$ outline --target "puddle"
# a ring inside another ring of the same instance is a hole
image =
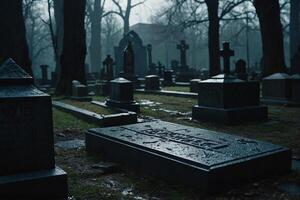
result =
[[[140,100],[139,103],[141,106],[150,107],[155,107],[159,105],[160,105],[162,104],[158,102],[154,102],[149,100]]]
[[[86,141],[82,140],[74,139],[76,140],[61,141],[56,143],[55,146],[60,147],[58,148],[69,149],[76,149],[85,147],[85,142]]]
[[[279,186],[279,189],[284,192],[290,195],[300,196],[300,185],[295,183],[289,182],[290,183],[286,183]]]
[[[292,161],[292,169],[293,171],[297,171],[300,172],[300,160],[294,159]]]

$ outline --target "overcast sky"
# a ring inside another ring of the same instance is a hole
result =
[[[150,17],[156,13],[162,8],[165,6],[167,1],[165,0],[147,0],[145,4],[134,8],[131,15],[130,24],[132,25],[138,23],[147,23],[151,22]],[[108,7],[111,7],[112,5],[109,0],[108,2]],[[139,2],[141,0],[133,0],[133,3]],[[121,0],[121,2],[125,3],[127,1],[125,0]]]

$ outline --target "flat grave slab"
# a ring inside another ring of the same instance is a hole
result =
[[[88,153],[96,154],[100,153],[105,159],[120,163],[139,172],[145,173],[153,175],[175,184],[179,183],[198,188],[205,194],[223,191],[250,181],[255,181],[262,178],[290,171],[291,167],[291,151],[280,146],[245,138],[207,130],[180,125],[162,121],[156,121],[131,125],[96,129],[89,130],[86,134],[86,146]]]
[[[147,90],[149,91],[142,89],[135,89],[136,94],[137,93],[143,94],[147,94],[162,95],[178,97],[193,98],[198,98],[198,94],[196,93],[185,92],[173,91],[162,90],[158,91],[151,91]]]

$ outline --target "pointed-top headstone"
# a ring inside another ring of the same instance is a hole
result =
[[[15,63],[13,59],[9,58],[0,66],[0,81],[1,85],[16,85],[33,84],[34,81],[32,77],[24,70],[17,64]]]

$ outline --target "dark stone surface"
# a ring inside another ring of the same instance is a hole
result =
[[[201,79],[192,79],[190,82],[190,92],[193,93],[198,93],[199,89],[199,84],[201,81]]]
[[[134,91],[134,87],[132,82],[127,80],[123,78],[118,78],[110,82],[110,92],[109,99],[107,99],[106,103],[108,106],[115,107],[123,108],[124,109],[135,112],[139,112],[140,108],[139,104],[134,101],[133,97]]]
[[[91,101],[92,99],[92,98],[88,96],[88,87],[85,85],[84,85],[77,81],[73,81],[72,84],[73,84],[72,87],[72,95],[71,99],[73,100],[82,101]]]
[[[114,71],[113,69],[114,61],[111,57],[111,55],[107,55],[106,59],[103,62],[103,67],[104,65],[102,76],[101,74],[101,79],[104,80],[105,80],[109,81],[114,79]]]
[[[260,106],[260,89],[259,82],[254,81],[246,82],[229,75],[219,75],[210,79],[200,82],[199,87],[198,105],[193,107],[193,118],[198,120],[207,121],[211,121],[219,123],[232,124],[237,124],[246,121],[257,121],[266,120],[268,117],[267,107],[263,106]]]
[[[0,176],[0,198],[3,199],[47,199],[51,200],[58,199],[68,199],[68,193],[67,174],[63,170],[56,166],[55,168],[47,170],[40,171],[36,171],[24,173],[20,173],[15,175],[7,176]]]
[[[264,99],[275,100],[284,101],[282,102],[290,101],[291,95],[291,78],[288,74],[282,73],[277,73],[263,79],[262,84],[262,96]]]
[[[235,186],[239,186],[243,183],[256,180],[261,178],[279,174],[290,171],[291,167],[291,150],[275,145],[254,140],[196,128],[160,121],[125,126],[90,130],[86,134],[86,146],[88,153],[97,154],[101,154],[105,159],[123,164],[139,172],[147,173],[151,175],[155,175],[174,184],[181,183],[198,188],[205,193],[213,193],[229,189]]]
[[[292,95],[292,101],[296,103],[300,104],[300,75],[298,74],[291,76],[292,86],[292,92],[291,97]]]
[[[95,84],[95,94],[99,96],[105,96],[109,95],[110,89],[110,82],[108,81],[101,81]]]
[[[50,84],[50,82],[48,78],[48,70],[49,66],[47,65],[40,65],[42,78],[41,81],[41,85],[46,85]]]
[[[160,80],[159,76],[155,75],[148,75],[150,76],[146,76],[145,79],[145,90],[160,90]]]
[[[50,96],[40,91],[32,85],[33,79],[17,65],[11,60],[9,60],[0,67],[0,83],[2,83],[0,87],[0,154],[1,158],[0,173],[0,191],[10,190],[15,192],[10,194],[21,195],[24,188],[29,188],[33,195],[40,194],[38,190],[35,194],[33,187],[30,183],[32,181],[36,184],[40,184],[49,186],[53,183],[64,185],[67,188],[66,174],[62,173],[57,175],[43,177],[36,179],[32,177],[34,180],[26,180],[32,178],[21,174],[28,173],[34,173],[38,171],[50,171],[55,169],[53,129],[52,114],[52,101]],[[59,190],[62,197],[67,196],[67,190]],[[50,188],[43,188],[43,190],[51,193]],[[0,196],[9,194],[5,192],[0,192]],[[28,185],[22,183],[28,181]],[[58,194],[55,190],[52,194]],[[22,177],[21,181],[17,177]],[[7,184],[5,180],[10,180]]]
[[[246,61],[242,60],[244,59],[239,59],[235,64],[235,72],[237,77],[242,80],[246,80],[244,81],[248,80],[248,76],[246,66]]]

